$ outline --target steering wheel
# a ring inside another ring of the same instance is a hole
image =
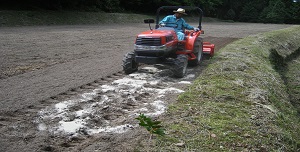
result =
[[[160,23],[159,26],[161,27],[165,27],[167,25],[164,23]]]

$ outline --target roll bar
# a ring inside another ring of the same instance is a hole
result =
[[[201,30],[202,28],[201,24],[202,20],[203,12],[199,7],[191,6],[163,6],[159,8],[158,7],[156,14],[156,23],[155,28],[156,30],[159,26],[159,12],[164,9],[172,9],[177,10],[175,9],[181,8],[191,10],[196,10],[200,13],[199,22],[198,28]]]

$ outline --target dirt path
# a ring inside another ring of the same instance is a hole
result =
[[[138,140],[139,130],[131,131],[125,134],[99,133],[95,135],[85,134],[83,129],[82,136],[76,136],[71,135],[57,134],[48,130],[43,130],[44,123],[37,123],[37,118],[42,121],[46,121],[45,117],[41,117],[41,110],[54,114],[46,107],[56,104],[69,100],[70,97],[78,99],[83,98],[82,96],[86,90],[92,90],[100,86],[107,85],[111,87],[118,86],[125,86],[114,82],[119,79],[124,79],[124,75],[120,73],[122,58],[124,54],[132,50],[135,35],[140,32],[148,29],[147,25],[141,24],[127,24],[122,25],[80,26],[19,27],[9,28],[0,28],[0,118],[0,151],[61,151],[65,150],[72,151],[80,150],[87,151],[101,150],[104,151],[121,151],[126,147],[131,151],[129,142],[123,141]],[[204,41],[209,41],[216,44],[216,50],[235,40],[253,34],[289,27],[291,25],[256,24],[234,23],[203,23],[203,29],[205,30]],[[166,84],[150,86],[150,89],[159,88],[161,89],[170,88],[177,84],[172,79]],[[134,98],[138,97],[144,100],[151,100],[158,93],[154,91],[154,94],[148,94],[138,93]],[[105,116],[106,121],[110,120],[125,121],[114,114]],[[113,113],[119,110],[119,114],[127,113],[119,109],[126,109],[126,107],[115,106]],[[197,70],[190,69],[190,73],[195,76],[187,79],[190,83],[197,74]],[[78,103],[73,109],[73,111],[80,109],[88,104]],[[102,93],[97,92],[98,95],[91,96],[94,101],[96,96],[103,98],[109,94]],[[153,81],[153,77],[147,77],[145,78],[133,78],[136,80],[146,79],[147,81]],[[140,107],[137,105],[133,105],[126,99],[126,105]],[[101,105],[101,110],[106,107],[114,107],[109,104],[107,105]],[[149,84],[143,84],[142,88],[149,88]],[[121,94],[117,98],[129,98]],[[44,124],[48,127],[58,122],[50,124]],[[90,118],[96,115],[101,115],[95,112]],[[161,99],[168,100],[167,95]],[[93,119],[101,123],[103,120]],[[118,100],[121,106],[123,101]],[[157,78],[165,78],[165,76],[160,76]],[[110,96],[115,93],[110,91]],[[97,103],[102,100],[97,98]],[[205,67],[205,62],[201,67]],[[187,86],[182,83],[182,87]]]

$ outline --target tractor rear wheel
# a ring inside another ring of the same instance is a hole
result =
[[[178,55],[176,59],[175,58],[174,63],[173,72],[175,76],[180,78],[184,77],[187,71],[188,59],[187,55],[179,54],[181,55]]]
[[[129,52],[131,53],[128,53],[124,56],[123,61],[123,69],[126,74],[129,74],[134,72],[138,70],[138,64],[135,60],[135,53],[133,52]]]
[[[195,66],[199,65],[202,60],[203,56],[203,42],[202,38],[198,37],[195,42],[193,50],[193,54],[197,57],[195,58],[197,59],[191,60],[187,63],[191,66]]]

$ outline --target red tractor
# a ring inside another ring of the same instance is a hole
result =
[[[150,64],[160,64],[171,65],[173,73],[176,77],[182,78],[186,73],[188,65],[193,66],[197,66],[201,62],[203,58],[203,54],[214,55],[214,45],[208,42],[204,42],[200,36],[203,32],[201,24],[203,12],[199,7],[179,6],[181,8],[189,10],[196,10],[199,15],[199,26],[198,24],[199,31],[191,31],[185,30],[185,37],[183,41],[179,41],[175,32],[172,27],[161,27],[159,24],[159,12],[163,9],[175,9],[180,8],[177,6],[162,6],[157,10],[156,17],[156,24],[155,29],[152,29],[150,24],[154,23],[154,19],[147,19],[143,21],[149,24],[150,30],[141,33],[137,35],[134,46],[134,51],[126,54],[123,59],[123,69],[126,74],[132,73],[138,70],[139,63]]]

